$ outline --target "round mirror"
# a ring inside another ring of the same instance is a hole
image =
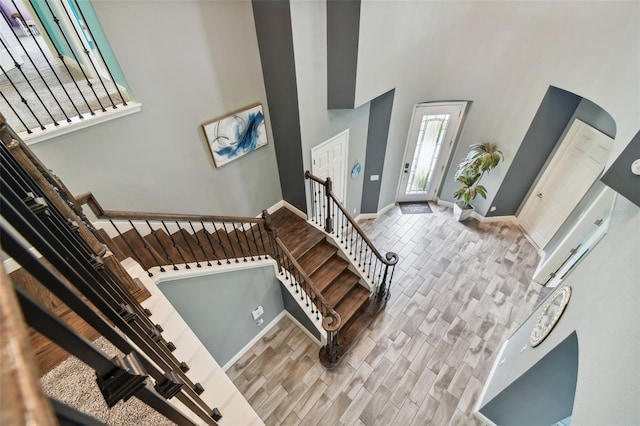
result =
[[[543,309],[530,335],[530,342],[533,348],[538,345],[548,336],[562,315],[569,301],[571,294],[571,287],[567,286],[564,286],[552,294]]]

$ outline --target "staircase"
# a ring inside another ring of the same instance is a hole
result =
[[[340,319],[340,324],[334,334],[339,337],[335,342],[334,360],[330,360],[324,347],[319,358],[327,368],[335,367],[343,355],[350,349],[369,322],[384,306],[384,301],[375,300],[365,281],[343,253],[326,234],[291,211],[283,207],[269,216],[270,230],[261,224],[261,219],[245,218],[233,218],[233,222],[197,221],[184,222],[184,217],[163,215],[156,218],[149,214],[142,214],[138,217],[129,212],[127,221],[113,219],[123,214],[107,214],[110,218],[109,225],[96,230],[100,237],[113,254],[121,261],[129,257],[133,258],[151,275],[164,272],[168,269],[197,268],[206,266],[250,262],[270,256],[270,239],[276,234],[328,305],[327,309],[336,311]],[[80,203],[98,204],[89,193],[79,197]],[[294,266],[288,263],[281,268],[282,274],[293,271]],[[317,300],[311,294],[310,299],[317,304]],[[287,263],[282,259],[278,258],[279,263]],[[307,293],[315,291],[304,288]],[[100,215],[105,212],[98,208]],[[294,285],[294,279],[289,284]]]
[[[326,333],[326,345],[320,349],[319,359],[326,368],[335,368],[365,329],[386,304],[397,259],[394,253],[380,254],[332,192],[330,179],[324,181],[307,173],[310,184],[312,203],[308,222],[284,207],[270,215],[265,209],[261,218],[105,211],[90,193],[73,197],[61,181],[47,169],[7,125],[0,114],[0,159],[2,163],[2,258],[10,258],[24,269],[11,275],[18,285],[15,290],[29,325],[48,339],[92,368],[97,374],[99,387],[109,406],[134,395],[168,418],[180,424],[191,424],[184,414],[165,401],[175,396],[194,416],[208,424],[215,424],[223,415],[199,397],[205,389],[184,374],[191,368],[175,356],[176,345],[164,338],[162,327],[149,318],[153,313],[139,303],[150,294],[122,265],[129,263],[141,266],[150,278],[157,274],[234,264],[240,265],[265,259],[275,259],[280,280],[288,287],[315,324],[319,324]],[[80,335],[93,339],[97,333],[84,334],[82,328],[88,326],[109,341],[123,353],[111,359]],[[97,220],[89,220],[82,208],[86,203],[95,214]],[[155,380],[155,385],[144,380],[149,376]],[[144,274],[135,276],[146,281]]]

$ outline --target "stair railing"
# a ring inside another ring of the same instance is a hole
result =
[[[92,367],[97,373],[99,386],[109,407],[134,395],[176,423],[189,425],[194,423],[166,401],[174,396],[179,400],[204,423],[215,425],[220,416],[218,409],[211,409],[199,396],[205,390],[200,384],[192,382],[185,374],[190,368],[186,363],[178,361],[173,352],[175,346],[162,337],[162,328],[149,319],[151,312],[144,309],[132,295],[133,291],[139,288],[119,262],[97,239],[61,194],[67,189],[57,183],[24,143],[6,124],[4,117],[0,116],[0,211],[4,220],[0,224],[0,238],[3,254],[13,259],[42,286],[31,294],[18,286],[15,291],[27,323],[54,343]],[[34,298],[44,298],[48,303],[54,295],[94,329],[108,340],[124,354],[109,358]],[[155,379],[155,386],[146,381],[147,375]],[[43,259],[36,257],[30,248],[36,249]],[[126,335],[128,340],[115,330],[114,326]]]
[[[200,269],[203,263],[211,267],[213,262],[219,265],[268,259],[264,218],[205,215],[151,213],[103,210],[91,192],[75,197],[80,205],[87,205],[100,220],[108,220],[114,237],[120,236],[122,244],[126,245],[126,253],[131,256],[152,276],[151,268],[158,267],[160,272],[165,272],[167,266],[176,271],[183,267],[190,270],[193,264]],[[123,249],[114,246],[110,249],[118,251]],[[147,255],[143,255],[137,248],[142,248]]]
[[[352,259],[364,276],[374,284],[374,297],[384,301],[388,300],[395,267],[398,261],[398,255],[392,252],[382,255],[360,227],[355,220],[332,191],[332,182],[330,178],[323,180],[306,171],[304,176],[311,182],[311,209],[310,218],[311,222],[323,228],[325,232],[334,236]]]
[[[321,358],[326,358],[333,365],[338,357],[338,331],[341,325],[341,319],[339,315],[322,295],[313,282],[294,257],[279,237],[276,230],[272,228],[270,215],[267,210],[263,210],[263,217],[265,222],[266,230],[270,240],[272,257],[277,261],[279,272],[300,297],[300,301],[310,308],[318,321],[322,318],[322,325],[327,334],[327,344],[322,348]]]

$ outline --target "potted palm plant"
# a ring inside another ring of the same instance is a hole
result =
[[[467,219],[473,211],[473,206],[469,203],[479,195],[486,199],[487,192],[485,187],[479,183],[484,174],[495,168],[503,158],[502,152],[493,143],[485,142],[484,143],[474,144],[470,146],[470,150],[463,161],[459,165],[454,177],[461,186],[453,195],[458,202],[454,203],[454,216],[459,221]]]

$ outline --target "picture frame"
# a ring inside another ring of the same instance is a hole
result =
[[[268,144],[264,115],[262,105],[258,103],[202,124],[203,130],[216,167],[220,167]]]

